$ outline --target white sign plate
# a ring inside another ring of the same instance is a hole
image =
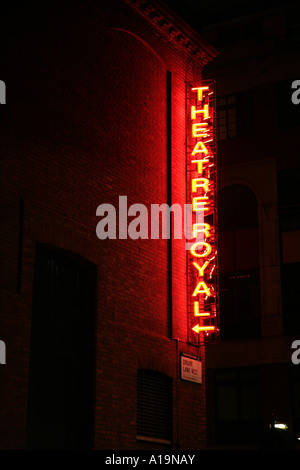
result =
[[[202,364],[201,360],[192,356],[184,355],[182,353],[181,358],[181,379],[194,382],[197,383],[202,383]]]

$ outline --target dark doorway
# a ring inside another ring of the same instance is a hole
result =
[[[47,249],[38,248],[36,255],[34,278],[29,380],[26,448],[31,449],[87,449],[92,446],[93,432],[93,373],[94,367],[93,360],[96,278],[96,271],[95,267]]]

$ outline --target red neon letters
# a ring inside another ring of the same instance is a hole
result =
[[[193,241],[189,244],[188,255],[188,296],[189,336],[197,335],[198,341],[200,333],[204,334],[206,340],[218,332],[217,313],[217,276],[216,271],[217,262],[216,225],[216,166],[215,117],[215,108],[214,83],[210,82],[199,86],[187,85],[187,115],[188,119],[187,134],[187,200],[192,206],[193,216]]]

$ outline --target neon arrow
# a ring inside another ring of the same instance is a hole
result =
[[[191,329],[197,333],[201,332],[202,331],[213,331],[215,330],[215,326],[204,326],[197,325]]]

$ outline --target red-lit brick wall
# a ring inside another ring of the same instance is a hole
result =
[[[168,289],[168,240],[99,240],[96,235],[96,209],[100,204],[109,203],[118,208],[118,196],[127,196],[129,205],[137,203],[147,205],[167,203],[168,179],[172,174],[172,203],[185,204],[185,80],[200,77],[201,64],[197,65],[173,45],[156,38],[142,19],[121,2],[113,1],[96,8],[92,3],[66,2],[62,5],[52,4],[43,14],[38,5],[22,19],[21,13],[14,21],[16,35],[10,32],[10,53],[3,52],[4,73],[7,86],[7,106],[1,109],[2,199],[1,203],[3,274],[0,284],[2,303],[0,339],[5,341],[7,349],[7,365],[1,367],[0,407],[1,449],[24,448],[25,438],[33,278],[36,243],[45,244],[65,250],[94,263],[97,267],[97,308],[95,394],[95,430],[94,447],[100,449],[136,449],[136,378],[138,368],[149,368],[165,373],[173,379],[173,446],[177,440],[182,449],[199,448],[205,446],[205,369],[203,385],[182,382],[179,377],[179,352],[183,351],[200,356],[205,366],[204,350],[186,345],[186,291],[184,239],[172,241],[172,316],[170,312]],[[167,167],[167,70],[172,74],[172,170]]]

